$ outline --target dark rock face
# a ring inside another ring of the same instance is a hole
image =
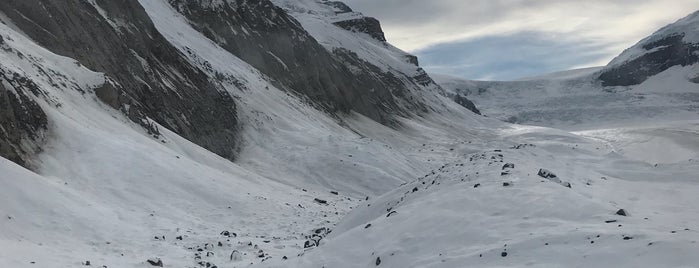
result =
[[[210,0],[169,0],[170,5],[187,18],[192,26],[217,44],[275,80],[278,87],[296,92],[307,97],[330,112],[347,112],[353,110],[384,124],[393,124],[392,115],[402,113],[394,98],[404,95],[405,85],[398,79],[359,59],[356,54],[339,48],[331,53],[323,47],[292,17],[283,10],[267,0],[243,0],[229,1],[214,5]],[[340,3],[324,2],[342,10],[348,10]]]
[[[604,71],[599,78],[602,82],[603,86],[628,86],[641,84],[650,77],[666,70],[673,66],[687,66],[699,62],[699,44],[684,43],[683,39],[685,34],[675,34],[650,43],[645,44],[641,47],[647,51],[652,51],[638,58],[632,60],[623,64]]]
[[[411,55],[406,55],[407,62],[408,62],[416,66],[419,66],[419,60],[417,56]]]
[[[160,35],[137,0],[122,0],[118,1],[96,0],[96,2],[111,20],[123,22],[114,28],[88,1],[74,0],[0,0],[0,10],[25,33],[38,43],[55,53],[73,58],[88,68],[107,74],[113,82],[95,90],[96,95],[105,103],[123,112],[133,121],[141,125],[156,137],[161,133],[150,119],[221,156],[231,159],[235,158],[237,123],[235,104],[232,97],[215,86],[202,71],[189,64],[183,55]]]
[[[356,32],[365,33],[369,35],[375,39],[383,42],[387,41],[384,33],[381,27],[380,23],[377,19],[369,17],[363,17],[354,19],[336,22],[334,24],[344,29]]]
[[[473,102],[468,99],[460,94],[454,94],[453,99],[456,103],[469,110],[479,115],[481,115],[480,111]]]
[[[40,95],[41,93],[38,88],[32,81],[22,77],[18,74],[9,75],[0,69],[0,156],[27,168],[31,168],[30,162],[32,154],[39,149],[39,145],[47,127],[48,121],[45,113],[29,94]]]
[[[348,6],[344,3],[339,1],[329,1],[325,2],[321,2],[324,4],[333,7],[335,10],[336,14],[341,14],[353,12],[353,10]]]

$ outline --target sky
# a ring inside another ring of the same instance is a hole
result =
[[[345,0],[354,10],[379,19],[390,43],[419,57],[420,63],[428,72],[453,75],[464,78],[482,80],[509,80],[564,70],[605,65],[624,50],[659,29],[699,9],[699,0]]]

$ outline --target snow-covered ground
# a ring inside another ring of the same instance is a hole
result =
[[[691,120],[699,117],[699,85],[688,80],[699,72],[699,64],[685,67],[675,66],[649,79],[640,85],[628,87],[602,87],[596,79],[595,71],[600,69],[590,69],[563,72],[517,81],[492,82],[488,81],[471,81],[443,75],[433,75],[434,79],[448,91],[461,93],[474,102],[484,115],[513,123],[552,127],[569,130],[584,130],[642,124],[649,121],[656,122],[679,120]]]
[[[10,26],[0,25],[6,45],[0,52],[0,67],[33,79],[46,95],[37,99],[49,118],[48,142],[39,155],[36,173],[0,158],[0,267],[81,267],[88,263],[97,267],[151,267],[146,260],[159,257],[166,267],[299,267],[511,267],[691,267],[699,262],[697,240],[699,173],[699,123],[694,112],[685,109],[688,96],[693,96],[691,84],[678,84],[671,93],[684,97],[666,98],[654,89],[665,80],[651,80],[645,86],[608,100],[605,92],[586,93],[566,88],[563,81],[521,82],[562,101],[558,107],[576,105],[592,111],[604,99],[609,110],[646,109],[653,105],[678,107],[674,122],[648,123],[648,113],[627,112],[622,115],[647,123],[640,127],[622,122],[618,117],[595,117],[607,125],[573,133],[550,128],[506,124],[492,118],[479,117],[435,92],[423,92],[435,106],[430,114],[401,119],[401,129],[388,128],[356,113],[333,119],[292,94],[279,90],[254,68],[217,46],[189,26],[164,0],[140,0],[159,31],[195,65],[237,78],[247,86],[223,85],[238,101],[243,149],[236,163],[223,159],[161,127],[162,137],[157,140],[119,113],[98,101],[92,89],[106,81],[104,75],[86,69],[74,61],[47,51]],[[321,8],[312,1],[293,2],[276,0],[295,15],[327,49],[344,45],[386,70],[415,75],[399,50],[358,34],[326,27],[332,13],[302,13]],[[523,89],[499,96],[479,107],[489,114],[503,107],[516,111],[515,100],[538,103],[537,95]],[[566,127],[572,119],[555,108],[547,113]],[[546,178],[537,175],[542,168],[558,176]],[[317,248],[306,244],[324,237]],[[621,208],[629,215],[614,215]],[[494,104],[508,100],[511,106]],[[674,81],[672,76],[656,78]]]
[[[675,155],[671,147],[665,152],[657,152],[653,142],[637,133],[666,132],[666,126],[661,126],[598,132],[586,132],[581,136],[545,128],[514,126],[491,133],[502,142],[491,142],[490,149],[474,153],[464,152],[456,161],[444,162],[442,166],[379,198],[365,202],[344,219],[323,246],[292,262],[297,267],[624,267],[693,267],[697,261],[699,212],[695,207],[699,185],[696,175],[699,168],[696,150],[699,126],[696,121],[679,123],[666,135],[661,135],[668,144],[686,147],[691,153]],[[657,165],[648,157],[655,154],[672,157]],[[557,178],[545,178],[537,174],[541,168],[557,174]],[[615,215],[622,208],[628,216]],[[610,139],[623,136],[623,141]],[[286,262],[278,267],[289,267]]]

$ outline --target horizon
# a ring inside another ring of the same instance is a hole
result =
[[[347,0],[347,4],[356,11],[380,20],[389,43],[419,57],[421,66],[430,73],[449,75],[471,80],[498,81],[507,81],[563,71],[604,66],[625,50],[659,29],[696,11],[699,6],[699,0],[679,0],[670,5],[660,0],[622,1],[611,2],[599,0],[581,2],[569,0],[559,1],[544,0],[510,1],[474,1],[437,0],[428,2],[411,0],[389,0],[383,1],[361,0]]]

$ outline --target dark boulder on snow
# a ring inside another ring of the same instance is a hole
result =
[[[220,235],[221,235],[225,237],[237,237],[237,234],[234,232],[230,232],[225,230],[220,233]]]
[[[627,212],[625,212],[627,211],[623,209],[619,209],[615,214],[621,216],[628,216]]]
[[[508,169],[512,169],[515,168],[515,164],[511,163],[507,163],[503,165],[502,170]]]
[[[545,169],[540,169],[538,172],[538,176],[549,179],[552,178],[557,178],[557,175],[556,175],[550,171]]]
[[[327,201],[322,199],[316,198],[315,197],[314,201],[320,204],[327,204]]]
[[[556,175],[552,172],[546,169],[540,169],[538,173],[538,176],[545,178],[551,181],[559,184],[563,186],[568,188],[572,188],[572,186],[569,182],[565,182],[563,181]]]
[[[382,263],[380,262],[382,262],[380,257],[377,257],[375,261],[375,265],[378,266]]]

